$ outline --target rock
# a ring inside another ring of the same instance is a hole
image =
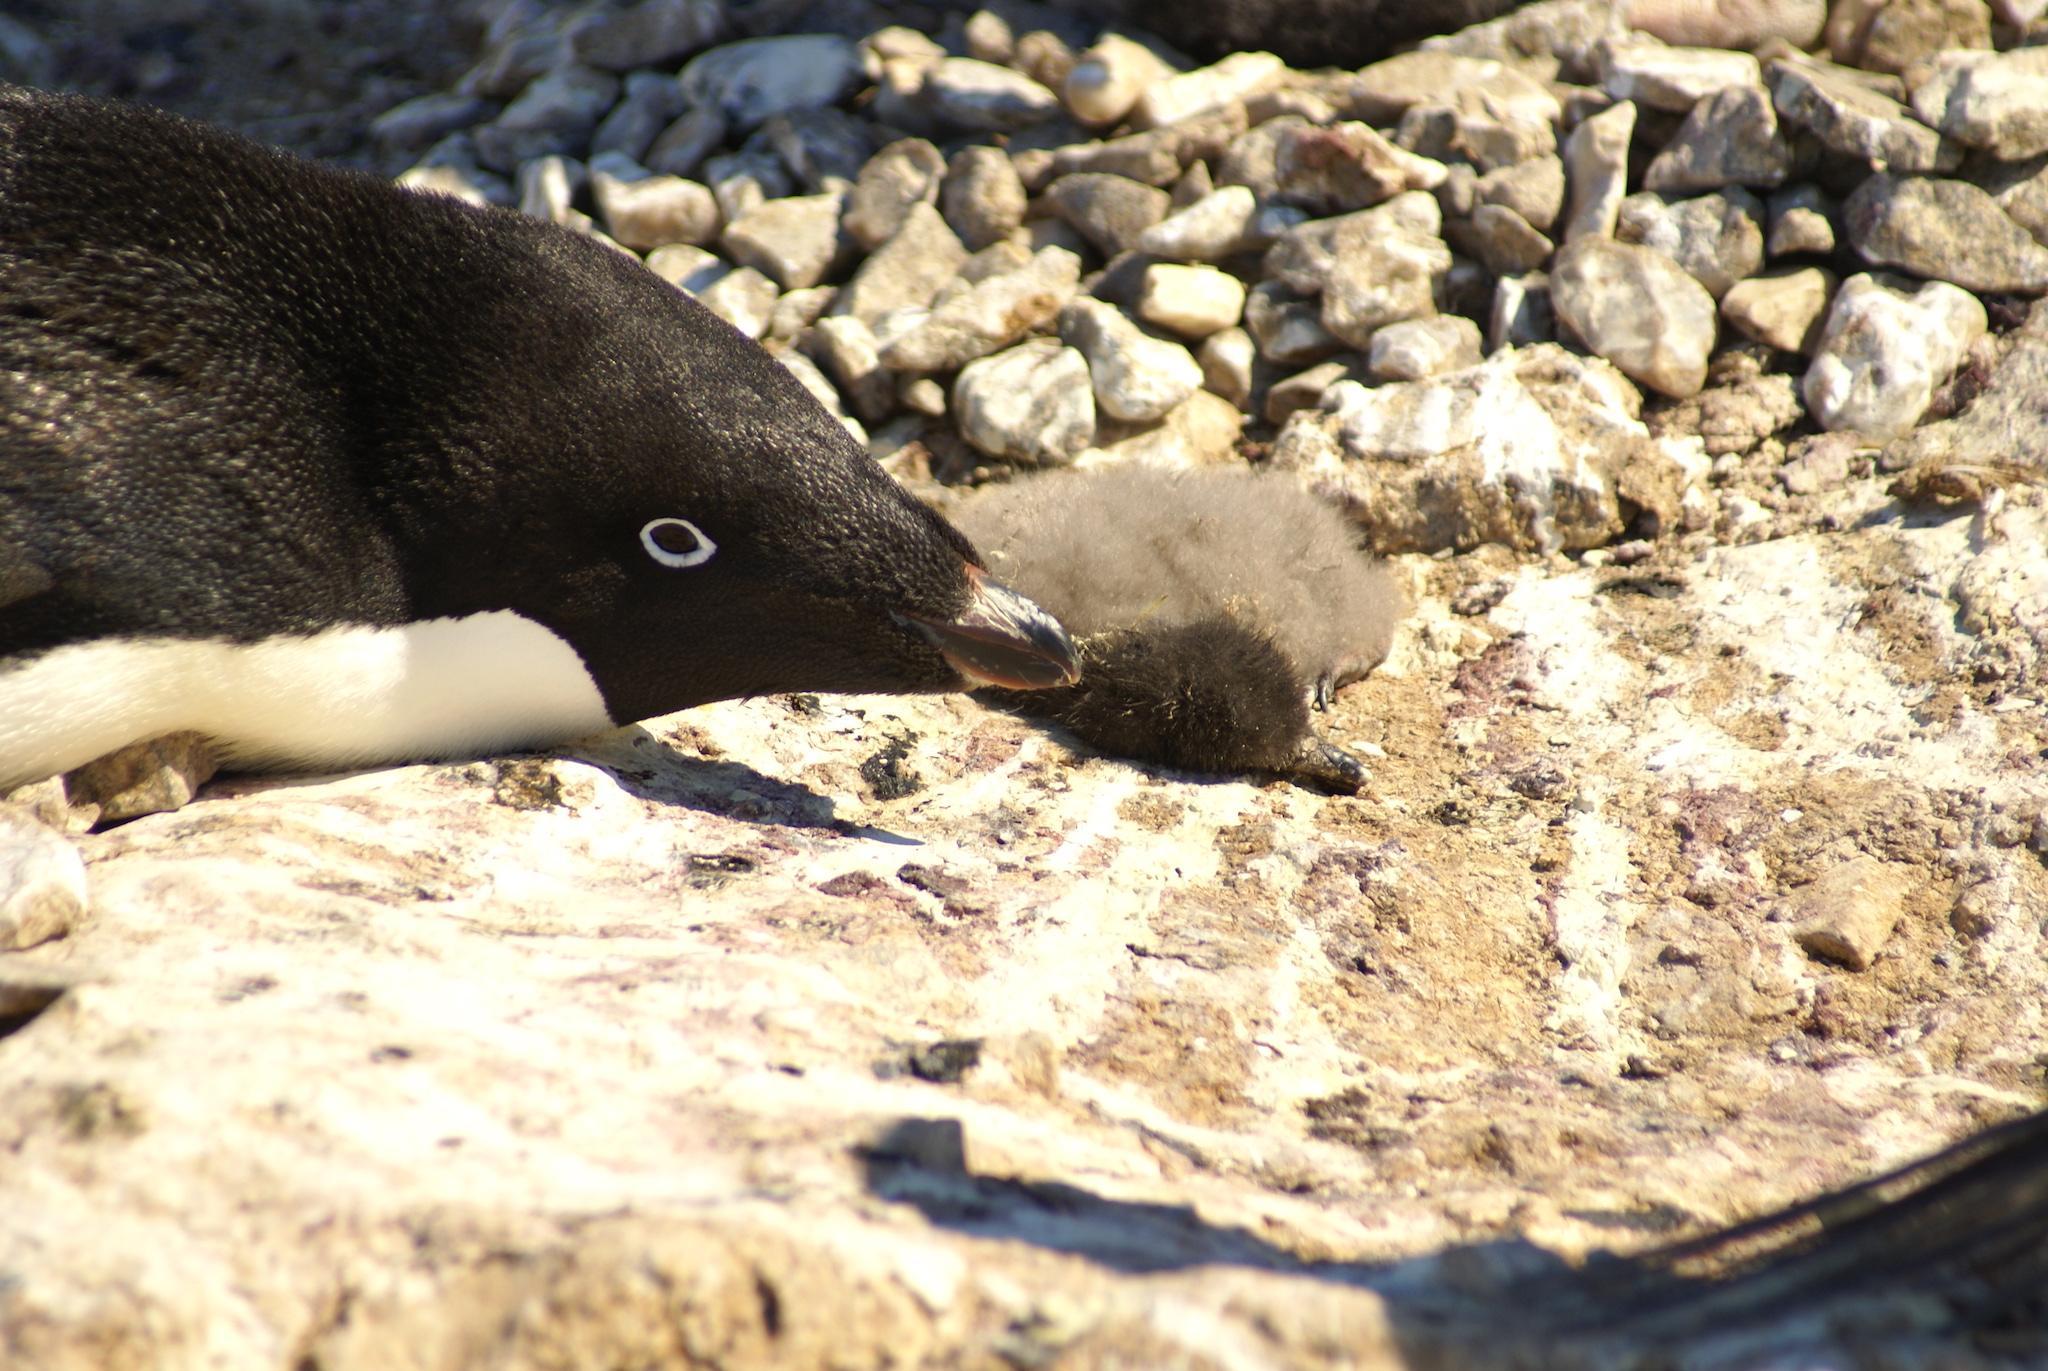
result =
[[[765,202],[727,224],[720,241],[739,263],[760,269],[786,290],[814,286],[834,274],[850,249],[839,229],[844,197],[836,194],[787,197]]]
[[[869,125],[836,107],[800,110],[770,118],[753,137],[765,140],[801,186],[813,192],[850,192],[877,148]]]
[[[863,168],[848,200],[843,229],[861,248],[871,252],[897,235],[913,203],[936,204],[948,164],[935,146],[920,137],[894,141],[876,152]]]
[[[1369,370],[1375,379],[1391,382],[1417,381],[1478,365],[1481,359],[1481,338],[1477,324],[1461,315],[1441,315],[1431,318],[1411,320],[1388,325],[1374,333],[1368,357]]]
[[[1339,380],[1356,379],[1355,354],[1329,360],[1274,382],[1266,391],[1261,413],[1268,423],[1279,425],[1298,410],[1319,407],[1328,388]]]
[[[1073,173],[1056,179],[1045,191],[1046,204],[1077,230],[1107,259],[1135,247],[1144,231],[1164,219],[1171,202],[1166,191],[1119,176],[1100,173]]]
[[[1989,49],[1992,42],[1989,11],[1982,0],[1839,0],[1830,10],[1827,26],[1828,46],[1838,60],[1875,73],[1905,73],[1946,51],[1963,48]]]
[[[1566,138],[1563,156],[1571,195],[1562,239],[1569,244],[1582,238],[1612,236],[1620,202],[1627,193],[1628,151],[1636,120],[1636,107],[1628,101],[1583,120]]]
[[[1343,343],[1322,324],[1320,302],[1295,294],[1279,281],[1265,281],[1248,291],[1243,319],[1263,358],[1280,365],[1301,364],[1319,360],[1341,349]]]
[[[706,157],[725,142],[729,123],[716,105],[702,105],[686,111],[656,136],[646,153],[644,164],[658,174],[689,176],[696,172]]]
[[[1253,391],[1253,370],[1257,357],[1257,348],[1250,334],[1240,326],[1222,330],[1204,339],[1196,354],[1203,373],[1205,387],[1240,411],[1248,410]]]
[[[1911,105],[1919,117],[1955,141],[1987,151],[2000,160],[2013,161],[2048,152],[2048,48],[2024,47],[2001,53],[1978,51],[1946,51],[1933,56],[1933,71],[1914,89]]]
[[[1648,190],[1671,192],[1711,190],[1729,186],[1773,187],[1782,183],[1792,171],[1792,153],[1769,95],[1751,86],[1732,86],[1702,100],[1646,170],[1643,183]]]
[[[1173,68],[1148,47],[1110,31],[1079,57],[1063,84],[1066,105],[1076,118],[1090,125],[1112,125],[1122,121],[1147,89],[1174,76]]]
[[[670,76],[648,72],[631,72],[624,77],[621,99],[599,123],[592,136],[590,151],[593,160],[610,154],[639,163],[656,139],[686,108],[678,86]]]
[[[769,341],[792,343],[823,316],[836,298],[837,289],[829,285],[796,289],[783,293],[776,301],[766,336]]]
[[[552,223],[566,225],[575,223],[580,217],[573,208],[573,200],[586,179],[586,169],[580,164],[557,154],[534,159],[522,165],[517,174],[518,209],[523,214]]]
[[[1486,270],[1497,276],[1517,275],[1541,268],[1549,258],[1553,248],[1552,242],[1514,211],[1502,205],[1484,204],[1476,208],[1468,221],[1451,221],[1446,230],[1447,238],[1457,250],[1477,259]]]
[[[97,811],[95,822],[100,825],[119,823],[152,814],[180,809],[193,800],[204,783],[216,774],[220,762],[211,744],[199,733],[181,732],[131,744],[77,769],[65,778],[66,799],[75,807],[91,806]]]
[[[1558,156],[1544,156],[1495,170],[1477,178],[1474,184],[1475,204],[1493,204],[1512,210],[1538,232],[1548,234],[1561,216],[1565,204],[1566,182],[1563,162]]]
[[[1429,189],[1441,184],[1447,174],[1443,164],[1403,151],[1363,122],[1345,122],[1327,126],[1292,125],[1285,128],[1275,146],[1276,191],[1281,200],[1302,207],[1313,216],[1331,215],[1372,207],[1403,191]]]
[[[1149,254],[1188,261],[1215,262],[1259,245],[1254,229],[1259,207],[1254,193],[1246,186],[1234,185],[1219,188],[1146,228],[1136,240],[1138,249]]]
[[[833,313],[855,315],[871,325],[882,316],[901,308],[928,305],[941,287],[957,273],[968,258],[967,250],[935,208],[920,202],[911,205],[897,234],[873,253],[856,271],[834,302]]]
[[[1052,153],[1050,176],[1080,172],[1111,173],[1160,187],[1172,185],[1198,160],[1219,157],[1246,129],[1245,107],[1233,102],[1189,117],[1174,124],[1105,141],[1065,146]]]
[[[1993,196],[2000,208],[2038,241],[2048,246],[2048,155],[2010,164],[1996,164],[1981,175],[1978,184]]]
[[[1486,86],[1496,81],[1507,68],[1502,62],[1424,49],[1394,55],[1368,65],[1332,88],[1331,95],[1343,117],[1361,120],[1377,126],[1396,125],[1411,107],[1441,103],[1447,92]]]
[[[819,319],[810,335],[816,358],[845,395],[854,412],[867,424],[877,424],[890,416],[897,408],[897,389],[893,377],[881,367],[875,337],[863,320],[849,314]]]
[[[695,294],[701,303],[750,338],[759,339],[766,335],[779,297],[775,282],[751,266],[744,266],[734,270],[721,273]]]
[[[699,247],[677,244],[660,247],[649,253],[644,261],[647,268],[671,284],[698,294],[732,269],[713,253]]]
[[[717,203],[708,187],[680,178],[642,173],[634,179],[615,174],[612,169],[593,162],[591,169],[592,191],[608,233],[626,247],[642,251],[673,243],[699,245],[717,238],[720,225]]]
[[[1627,7],[1628,22],[1636,29],[1674,45],[1747,50],[1759,48],[1776,39],[1795,47],[1810,46],[1819,34],[1827,14],[1826,0],[1632,0]]]
[[[1346,381],[1330,387],[1323,412],[1303,411],[1291,417],[1274,442],[1272,463],[1340,496],[1372,547],[1387,553],[1472,548],[1488,541],[1544,551],[1599,546],[1619,532],[1624,522],[1616,492],[1625,472],[1665,471],[1674,482],[1681,476],[1639,422],[1640,397],[1612,365],[1545,343],[1505,353],[1477,366],[1431,379],[1369,387]]]
[[[1059,98],[1050,90],[1018,71],[969,58],[947,57],[927,70],[919,101],[932,117],[948,127],[976,132],[1010,132],[1046,121],[1060,110]]]
[[[1608,52],[1601,87],[1617,101],[1631,101],[1641,107],[1680,113],[1690,113],[1699,102],[1730,87],[1762,88],[1762,68],[1752,53],[1722,49],[1633,43],[1614,47]]]
[[[22,950],[67,935],[82,918],[87,910],[87,884],[84,864],[76,846],[17,806],[0,806],[0,952]]]
[[[1522,347],[1555,339],[1556,331],[1548,277],[1545,273],[1533,272],[1524,276],[1499,278],[1489,312],[1485,345],[1489,351],[1507,347]]]
[[[1557,252],[1549,276],[1555,314],[1595,353],[1609,360],[1629,376],[1665,394],[1680,398],[1697,393],[1704,384],[1708,358],[1715,340],[1715,303],[1705,288],[1673,260],[1651,249],[1603,238],[1581,238]]]
[[[643,0],[620,9],[588,9],[579,13],[565,31],[576,58],[594,68],[623,72],[642,67],[669,66],[719,38],[725,29],[725,11],[721,0]]]
[[[1284,234],[1266,254],[1264,271],[1300,293],[1322,292],[1321,323],[1332,335],[1359,348],[1369,347],[1371,333],[1384,324],[1436,313],[1435,290],[1451,265],[1451,252],[1436,234],[1442,219],[1435,200],[1424,192],[1409,192],[1372,209],[1302,224]]]
[[[1897,267],[1918,276],[1947,281],[1974,291],[2038,294],[2048,289],[2048,251],[2004,212],[1990,195],[1968,182],[1937,178],[1897,178],[1882,174],[1870,177],[1843,203],[1843,216],[1848,239],[1864,259],[1874,265]]]
[[[1081,354],[1053,339],[1039,338],[966,364],[954,382],[950,399],[963,436],[978,449],[992,456],[1037,465],[1064,465],[1094,440],[1096,418],[1088,364]]]
[[[1183,401],[1202,384],[1202,369],[1182,345],[1148,336],[1113,306],[1084,296],[1066,305],[1059,318],[1060,337],[1087,358],[1098,410],[1114,419],[1139,423],[1154,422]]]
[[[945,219],[969,249],[977,251],[1010,235],[1023,221],[1029,199],[1010,157],[998,148],[972,144],[955,153],[948,164],[941,192],[941,205]]]
[[[1737,282],[1755,273],[1764,265],[1763,204],[1744,189],[1732,187],[1723,192],[1674,201],[1653,193],[1641,193],[1624,199],[1617,220],[1616,238],[1621,242],[1641,244],[1661,252],[1687,270],[1717,300]]]
[[[370,136],[382,146],[409,150],[424,147],[448,135],[485,121],[496,109],[490,102],[472,95],[450,92],[434,92],[403,101],[374,118],[369,125]]]
[[[1046,29],[1032,29],[1017,38],[1015,53],[1007,63],[1050,90],[1063,90],[1067,80],[1078,60],[1078,55],[1066,36]],[[1080,34],[1075,33],[1075,40],[1079,42]]]
[[[1236,324],[1242,316],[1247,291],[1242,281],[1214,267],[1156,263],[1146,267],[1136,308],[1140,318],[1187,338],[1201,339]]]
[[[1837,283],[1834,274],[1821,266],[1775,271],[1734,284],[1720,299],[1720,316],[1744,335],[1773,348],[1812,356]]]
[[[1286,70],[1281,58],[1265,52],[1238,52],[1210,66],[1170,76],[1146,87],[1131,112],[1130,121],[1136,129],[1151,129],[1169,125],[1218,105],[1241,100],[1277,82]]]
[[[619,83],[615,77],[580,66],[567,66],[538,77],[501,111],[496,120],[475,130],[475,147],[483,164],[497,171],[508,171],[532,159],[553,154],[580,155],[587,147],[595,127],[617,98]]]
[[[1828,151],[1864,160],[1879,171],[1910,173],[1942,171],[1956,167],[1960,150],[1913,116],[1908,108],[1829,64],[1805,59],[1780,59],[1770,64],[1769,75],[1774,105],[1782,119],[1813,134]]]
[[[711,187],[724,219],[729,223],[769,202],[789,196],[795,187],[779,157],[751,138],[741,152],[708,157],[702,167],[703,180]]]
[[[677,74],[683,93],[692,105],[714,105],[733,126],[746,131],[777,115],[832,105],[860,76],[859,52],[850,41],[829,33],[750,38],[712,48],[691,59]]]
[[[1080,258],[1064,248],[1050,247],[1036,252],[1025,267],[975,283],[971,289],[935,308],[928,319],[902,337],[886,342],[881,351],[882,364],[896,371],[946,371],[1001,349],[1055,318],[1079,287]],[[1093,426],[1092,402],[1086,420]],[[961,392],[955,387],[956,408]],[[984,451],[995,451],[977,440]]]
[[[1233,404],[1206,390],[1198,390],[1156,423],[1141,426],[1108,421],[1099,426],[1094,444],[1074,457],[1074,467],[1089,468],[1134,463],[1181,469],[1228,464],[1238,461],[1236,446],[1243,429],[1244,416]]]
[[[1793,939],[1811,956],[1858,972],[1868,970],[1896,928],[1914,884],[1906,869],[1873,857],[1861,856],[1844,863],[1791,894],[1774,912],[1772,919],[1792,924]]]
[[[1835,208],[1823,193],[1813,186],[1791,187],[1772,195],[1768,202],[1769,229],[1766,241],[1766,253],[1771,258],[1809,254],[1825,255],[1833,253],[1836,247]]]
[[[1852,430],[1880,440],[1896,437],[1913,428],[1930,404],[1936,387],[1947,379],[1988,326],[1985,308],[1974,296],[1942,281],[1913,284],[1896,278],[1859,274],[1843,283],[1828,312],[1825,329],[1804,380],[1803,394],[1815,420],[1828,430]]]

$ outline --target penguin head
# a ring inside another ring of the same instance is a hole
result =
[[[989,576],[969,540],[895,483],[791,374],[752,341],[624,255],[555,230],[532,239],[549,281],[581,297],[542,338],[516,341],[491,362],[535,379],[438,441],[482,457],[465,506],[472,566],[437,565],[441,593],[474,608],[510,608],[542,623],[578,651],[617,722],[644,718],[714,700],[786,691],[917,692],[995,684],[1025,690],[1070,683],[1079,676],[1073,644],[1052,616]],[[545,456],[522,465],[511,453]]]

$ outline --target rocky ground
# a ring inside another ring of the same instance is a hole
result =
[[[326,778],[214,780],[190,806],[83,833],[122,812],[118,784],[9,818],[1,984],[0,1349],[32,1367],[973,1365],[2000,1366],[2048,1358],[2041,1305],[1970,1244],[2037,1204],[2038,1178],[1968,1200],[1962,1258],[1907,1243],[1756,1300],[1688,1269],[1653,1302],[1628,1280],[1658,1247],[1813,1196],[2040,1106],[2048,1057],[2048,494],[2048,64],[2031,4],[1616,5],[1550,0],[1358,70],[1309,71],[1249,52],[1205,65],[1148,35],[1021,5],[958,13],[691,0],[556,8],[410,18],[478,46],[409,55],[419,94],[385,113],[334,102],[310,147],[604,235],[777,351],[903,480],[943,504],[1038,466],[1263,461],[1343,503],[1415,603],[1388,663],[1338,698],[1324,729],[1370,761],[1361,796],[1133,767],[968,699],[780,698],[697,710],[547,755]],[[92,49],[60,13],[27,26],[60,76]]]

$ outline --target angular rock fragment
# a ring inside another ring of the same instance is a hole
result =
[[[951,400],[963,437],[988,455],[1039,465],[1064,465],[1094,440],[1096,420],[1088,363],[1080,353],[1054,339],[1038,338],[965,365],[953,384]]]
[[[1876,438],[1896,438],[1911,429],[1926,411],[1937,386],[1947,379],[1988,325],[1984,307],[1973,295],[1943,281],[1914,284],[1898,278],[1860,274],[1843,283],[1829,310],[1823,334],[1803,382],[1803,395],[1815,420],[1829,430],[1851,430]]]
[[[1112,305],[1083,296],[1067,305],[1059,318],[1060,338],[1087,358],[1099,412],[1122,421],[1143,423],[1157,420],[1192,394],[1202,383],[1202,371],[1187,349],[1175,343],[1148,336]]]
[[[884,365],[895,371],[946,371],[1004,347],[1052,320],[1077,290],[1080,274],[1080,258],[1064,248],[1050,247],[1037,252],[1023,268],[977,282],[971,288],[934,309],[926,320],[903,336],[885,343],[879,354]]]
[[[2048,251],[2006,214],[1989,194],[1969,182],[1933,177],[1900,178],[1881,174],[1868,178],[1842,205],[1847,238],[1866,261],[1978,291],[2038,294],[2048,290]]]
[[[1609,360],[1629,376],[1665,394],[1681,398],[1697,393],[1704,384],[1708,359],[1716,337],[1716,304],[1706,289],[1672,259],[1651,249],[1603,238],[1583,238],[1558,251],[1549,274],[1552,303],[1558,317],[1595,353]]]
[[[1721,316],[1744,335],[1774,348],[1810,356],[1818,343],[1837,282],[1832,272],[1818,266],[1766,273],[1735,284],[1720,299]]]

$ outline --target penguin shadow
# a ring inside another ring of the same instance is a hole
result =
[[[904,846],[922,846],[920,839],[838,816],[833,800],[798,782],[768,776],[741,762],[691,755],[636,723],[539,756],[566,758],[595,766],[611,777],[624,791],[644,801],[762,825],[834,832],[838,835]]]
[[[963,1126],[954,1118],[901,1117],[855,1153],[873,1196],[915,1208],[931,1224],[977,1238],[1025,1243],[1134,1276],[1223,1265],[1304,1277],[1379,1295],[1388,1335],[1407,1353],[1401,1364],[1440,1364],[1459,1349],[1545,1348],[1569,1358],[1552,1364],[1607,1364],[1614,1356],[1720,1343],[1749,1351],[1786,1337],[1811,1336],[1821,1317],[1836,1328],[1854,1328],[1909,1300],[1921,1314],[1917,1351],[1973,1343],[2014,1353],[2013,1365],[2048,1365],[2048,1317],[2048,1111],[1994,1126],[1888,1172],[1720,1229],[1627,1255],[1596,1252],[1575,1263],[1520,1237],[1485,1240],[1384,1263],[1314,1261],[1234,1226],[1206,1221],[1193,1206],[1121,1201],[1067,1182],[976,1175],[967,1167]],[[1662,1234],[1684,1220],[1682,1213],[1576,1213],[1576,1218]],[[1755,1365],[1706,1357],[1702,1364]],[[1909,1351],[1900,1364],[1923,1364]]]

